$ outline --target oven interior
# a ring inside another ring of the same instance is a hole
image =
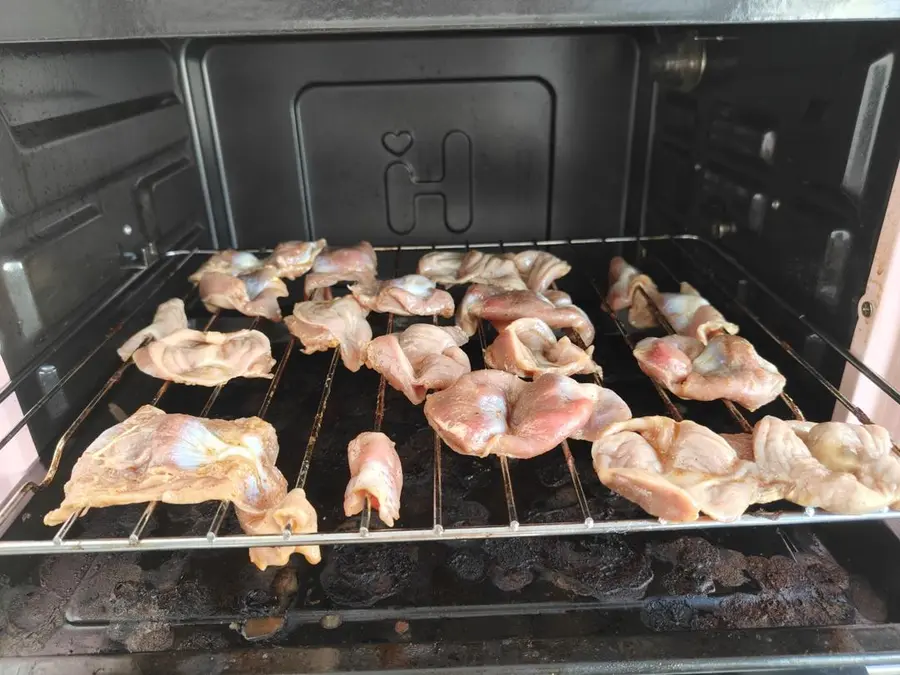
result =
[[[277,382],[234,381],[213,392],[173,384],[159,403],[165,410],[229,418],[264,414],[280,435],[279,467],[290,482],[303,472],[323,532],[351,532],[360,526],[340,513],[348,441],[371,426],[380,406],[404,463],[403,528],[417,529],[597,521],[596,533],[328,545],[319,567],[294,558],[288,567],[260,572],[247,561],[246,548],[80,551],[65,542],[179,537],[193,540],[240,531],[232,512],[219,513],[217,503],[158,507],[144,520],[144,505],[92,511],[60,533],[42,525],[79,453],[100,432],[158,395],[161,383],[131,369],[117,377],[116,347],[168,297],[186,296],[192,326],[210,320],[186,278],[215,248],[269,248],[281,240],[325,237],[335,245],[367,239],[378,247],[380,276],[407,274],[433,245],[504,251],[534,242],[574,264],[559,285],[590,315],[598,330],[595,354],[609,385],[640,415],[677,413],[721,431],[741,431],[741,419],[722,404],[663,400],[629,354],[628,341],[640,338],[602,308],[608,260],[623,254],[669,289],[687,279],[742,328],[743,334],[788,377],[788,394],[809,419],[830,419],[845,359],[867,280],[900,153],[900,95],[892,65],[900,36],[895,23],[851,23],[215,39],[9,45],[0,48],[0,223],[3,357],[45,466],[61,434],[89,406],[63,453],[56,478],[11,517],[1,543],[43,541],[51,548],[2,557],[0,653],[64,669],[126,663],[135,668],[328,672],[492,667],[496,672],[727,670],[889,663],[900,650],[898,583],[892,567],[900,548],[889,521],[805,522],[786,505],[760,514],[772,523],[747,527],[617,532],[601,524],[640,520],[642,513],[598,484],[586,443],[571,443],[572,467],[562,451],[504,467],[434,449],[434,438],[420,411],[390,387],[379,403],[379,377],[368,369],[350,374],[328,354],[301,355],[282,325],[260,323],[280,364]],[[227,312],[216,318],[216,330],[246,328],[252,320]],[[747,418],[792,413],[782,400]],[[466,347],[474,368],[483,365],[479,338]],[[386,316],[370,315],[375,336],[388,329]],[[296,281],[284,311],[303,293]]]

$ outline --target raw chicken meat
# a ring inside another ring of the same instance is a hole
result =
[[[237,377],[258,378],[271,378],[271,369],[276,361],[272,358],[270,340],[260,331],[244,330],[228,333],[198,331],[184,328],[138,349],[133,356],[134,362],[141,371],[153,377],[189,385],[216,386]]]
[[[351,285],[349,290],[361,305],[371,311],[395,314],[405,316],[428,316],[439,315],[446,318],[452,317],[455,309],[453,298],[448,292],[437,288],[435,282],[421,275],[414,274],[395,279],[383,281],[370,280]]]
[[[158,340],[176,331],[187,328],[188,322],[185,312],[184,303],[180,298],[174,298],[161,303],[154,314],[153,322],[133,335],[119,348],[117,352],[121,359],[125,361],[134,354],[137,349],[148,340]]]
[[[257,270],[264,265],[263,261],[256,257],[253,253],[228,249],[213,255],[195,272],[188,279],[193,283],[198,285],[204,275],[210,272],[226,274],[230,276],[236,276]]]
[[[308,534],[317,532],[317,514],[302,488],[291,489],[277,506],[260,513],[250,514],[246,512],[237,511],[238,519],[242,529],[247,535],[260,535],[283,534],[288,528],[292,534]],[[250,548],[250,559],[260,570],[264,570],[269,566],[283,566],[288,564],[291,554],[296,552],[302,554],[310,564],[317,564],[321,561],[320,546],[289,546]]]
[[[552,329],[543,320],[531,318],[520,318],[507,325],[483,354],[487,366],[523,377],[533,377],[546,373],[565,375],[601,373],[600,367],[592,360],[593,346],[584,349],[572,343],[567,336],[557,340]]]
[[[476,250],[468,252],[462,260],[457,276],[457,283],[481,283],[488,284],[509,290],[526,289],[527,287],[512,256],[508,254],[500,255],[485,253]]]
[[[471,370],[469,359],[460,347],[469,340],[462,330],[456,327],[441,327],[428,324],[414,324],[402,332],[377,337],[370,342],[366,350],[366,366],[384,375],[392,386],[406,395],[412,403],[419,404],[423,402],[428,391],[445,389],[454,383],[458,378]]]
[[[767,415],[756,424],[753,431],[753,448],[754,456],[762,481],[771,487],[770,499],[781,497],[805,507],[817,507],[834,513],[859,514],[880,510],[894,501],[894,495],[887,496],[867,487],[851,473],[832,470],[816,458],[794,429],[792,424]],[[830,443],[819,438],[818,452],[831,461],[835,461],[836,453],[829,447]]]
[[[565,261],[545,251],[535,250],[527,250],[514,255],[513,259],[520,275],[524,281],[528,289],[540,293],[545,292],[558,279],[563,277],[571,271],[571,265]]]
[[[900,459],[894,450],[889,433],[885,428],[877,425],[861,425],[838,422],[817,423],[792,421],[787,423],[808,448],[813,457],[829,469],[849,473],[855,476],[862,484],[890,500],[892,508],[897,508],[900,497]]]
[[[377,510],[380,518],[387,526],[392,527],[400,515],[400,500],[403,482],[402,466],[393,441],[382,432],[363,432],[351,441],[348,447],[348,460],[351,477],[345,492],[344,503],[344,512],[347,517],[360,513],[365,508],[366,498],[370,499],[372,508]]]
[[[609,287],[606,302],[613,311],[617,312],[629,308],[628,322],[633,326],[640,329],[654,327],[656,322],[647,299],[656,299],[660,296],[656,286],[651,278],[626,262],[623,258],[616,256],[611,260],[609,270]],[[637,290],[641,288],[644,292]]]
[[[437,251],[424,255],[418,262],[418,273],[444,285],[475,283],[487,284],[508,290],[531,290],[544,293],[554,281],[566,275],[572,268],[568,263],[547,252],[536,250],[529,250],[516,253],[492,254],[474,250],[465,253],[456,251]]]
[[[277,268],[280,277],[293,280],[308,272],[312,267],[315,260],[325,247],[327,243],[325,239],[320,239],[316,241],[291,241],[278,244],[265,263]]]
[[[56,525],[84,509],[156,501],[173,504],[195,504],[213,500],[225,500],[233,503],[241,528],[251,534],[280,534],[286,526],[294,533],[317,532],[316,513],[300,489],[288,492],[286,480],[275,465],[278,454],[278,444],[274,427],[257,417],[229,421],[198,418],[181,414],[167,414],[154,406],[145,405],[124,421],[106,430],[87,448],[78,460],[64,489],[65,497],[59,508],[48,513],[44,519],[45,525]],[[250,559],[262,570],[268,565],[284,565],[293,551],[301,552],[312,565],[321,560],[319,546],[251,548]]]
[[[594,468],[601,482],[615,492],[641,506],[647,513],[671,522],[684,522],[696,520],[701,512],[717,520],[734,521],[757,499],[759,486],[754,465],[741,459],[725,439],[707,428],[690,421],[677,422],[667,417],[644,417],[610,425],[592,448]]]
[[[457,309],[457,324],[470,336],[476,333],[479,319],[491,321],[499,332],[508,325],[519,318],[533,318],[540,319],[553,329],[572,328],[586,346],[593,342],[595,332],[592,322],[581,309],[572,304],[568,295],[558,291],[549,291],[543,295],[530,290],[506,291],[497,287],[476,284],[469,288]]]
[[[366,319],[369,311],[361,306],[353,296],[344,296],[330,300],[313,300],[294,304],[293,315],[285,318],[285,323],[289,331],[300,339],[305,348],[303,352],[307,354],[339,347],[344,365],[354,373],[363,365],[366,345],[372,340],[372,330]]]
[[[672,334],[662,338],[646,338],[637,343],[634,354],[642,371],[673,393],[684,399],[707,401],[724,399],[736,402],[753,411],[775,399],[783,390],[786,381],[774,365],[760,357],[750,342],[740,337],[721,333],[712,336],[706,346],[696,338]]]
[[[418,267],[419,273],[430,278],[436,282],[448,285],[475,283],[488,284],[508,290],[523,290],[527,287],[511,254],[498,255],[475,250],[465,253],[440,251],[427,254],[420,259]]]
[[[235,276],[221,272],[211,271],[204,273],[199,282],[199,294],[208,311],[214,312],[218,309],[234,309],[247,316],[260,316],[275,322],[281,321],[281,313],[278,303],[278,298],[287,297],[289,293],[285,284],[278,276],[278,271],[275,267],[266,265],[254,271]]]
[[[330,287],[341,282],[361,282],[375,279],[377,271],[377,256],[371,244],[365,240],[355,246],[343,248],[327,249],[316,257],[311,270],[306,276],[304,282],[304,289],[306,297],[311,297],[316,289]]]
[[[417,273],[443,285],[453,285],[458,284],[458,272],[466,253],[461,251],[434,251],[423,256],[418,260]]]
[[[739,333],[739,327],[735,324],[728,322],[721,313],[704,298],[688,282],[681,282],[681,293],[661,293],[657,305],[677,334],[693,337],[706,344],[713,335],[723,332],[733,335]]]
[[[528,459],[552,450],[566,438],[595,438],[601,434],[604,426],[630,417],[630,410],[617,395],[594,384],[583,384],[564,376],[546,373],[530,383],[499,370],[481,370],[464,375],[446,390],[430,394],[426,400],[424,411],[429,423],[451,449],[461,454],[482,457],[492,454]]]

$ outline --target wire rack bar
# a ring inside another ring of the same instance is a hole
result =
[[[289,531],[272,535],[218,534],[230,508],[229,502],[220,502],[204,536],[142,536],[154,506],[148,503],[129,537],[91,538],[72,538],[67,535],[74,522],[86,514],[85,510],[65,522],[50,538],[34,541],[0,541],[0,555],[59,553],[205,549],[403,542],[573,535],[592,533],[621,533],[675,531],[729,527],[802,525],[899,519],[900,511],[887,511],[854,516],[830,514],[810,509],[773,513],[758,510],[743,516],[734,523],[724,523],[703,518],[687,523],[666,523],[654,519],[592,520],[568,442],[562,445],[563,457],[567,464],[584,518],[583,522],[525,524],[518,523],[509,464],[500,466],[510,525],[443,528],[441,442],[435,435],[433,496],[434,523],[432,527],[419,529],[385,528],[365,532],[351,531],[295,534]],[[322,431],[324,413],[331,394],[339,351],[334,350],[323,384],[321,395],[296,485],[304,487],[317,440]],[[585,276],[599,299],[599,304],[627,345],[633,350],[634,344],[627,329],[605,302],[605,288],[576,265],[574,271]],[[265,415],[279,385],[296,342],[292,337],[279,362],[260,409],[260,417]],[[575,247],[581,244],[638,242],[636,238],[623,237],[603,239],[537,242],[541,245],[561,245]],[[802,358],[779,340],[740,299],[731,299],[793,358],[803,363]],[[122,364],[79,417],[82,422],[103,396],[121,377],[128,364]],[[668,413],[677,421],[683,418],[666,391],[654,382],[654,386]],[[643,238],[639,242],[668,241],[680,247],[694,236]],[[464,249],[465,245],[427,247],[379,248],[399,254],[399,250]],[[1,517],[12,512],[15,499],[4,505]],[[78,426],[74,424],[60,442],[62,447]],[[164,384],[157,393],[156,403],[167,388]],[[816,370],[806,362],[806,368],[815,376]],[[522,242],[520,247],[533,246],[536,242]],[[483,327],[478,333],[485,348]],[[819,374],[831,393],[833,387]],[[492,244],[470,248],[497,248]],[[54,476],[48,471],[47,483]],[[216,317],[211,317],[208,329]]]
[[[215,537],[212,541],[205,536],[147,537],[132,545],[127,537],[66,539],[56,546],[51,539],[32,541],[5,541],[0,549],[0,555],[70,553],[212,549],[320,545],[392,543],[427,541],[449,541],[500,538],[585,535],[589,534],[626,534],[647,532],[682,531],[743,527],[805,525],[894,520],[900,519],[900,511],[854,515],[831,514],[811,509],[797,512],[774,514],[746,514],[734,522],[726,523],[702,517],[693,522],[663,522],[653,519],[633,519],[617,521],[595,521],[590,528],[583,522],[569,523],[521,524],[517,530],[502,525],[492,526],[446,528],[438,533],[433,528],[417,529],[388,528],[372,530],[366,537],[360,537],[358,532],[324,532],[308,534],[242,535],[226,535]]]
[[[317,409],[309,435],[303,460],[295,484],[295,488],[304,488],[308,475],[312,458],[319,435],[321,433],[322,423],[332,389],[337,364],[340,359],[340,353],[339,349],[333,349],[332,356],[323,384],[322,391]]]
[[[438,534],[443,533],[443,500],[442,457],[442,441],[436,430],[432,430],[433,440],[433,492],[432,496],[433,518],[433,530]],[[436,314],[432,316],[432,324],[438,326],[438,317]],[[433,246],[431,250],[435,250]]]
[[[509,458],[505,456],[499,456],[499,460],[506,504],[510,530],[517,530],[520,526],[518,518],[517,510],[509,462]],[[479,319],[477,325],[477,331],[480,343],[481,361],[482,367],[486,367],[484,360],[484,354],[487,348],[487,343],[484,332],[483,322]],[[502,252],[504,249],[504,243],[500,241],[497,245]],[[469,247],[467,243],[466,247],[467,251]]]
[[[273,399],[291,355],[294,342],[293,337],[288,343],[277,364],[275,372],[270,382],[262,403],[256,415],[263,420]],[[214,540],[218,531],[231,506],[230,501],[224,500],[219,503],[206,535],[207,540]],[[201,413],[201,418],[209,411],[219,394],[223,385],[219,385],[210,396],[204,408],[205,412]],[[258,324],[260,318],[256,317],[251,325],[251,329]]]
[[[614,323],[620,335],[630,350],[634,350],[635,344],[626,327],[607,303],[603,292],[597,285],[595,280],[591,277],[590,282],[599,298],[601,307]],[[673,403],[667,391],[655,381],[651,379],[650,380],[667,411],[668,415],[677,421],[681,421],[684,419],[681,413]]]
[[[385,413],[386,379],[385,375],[381,373],[377,392],[373,428],[374,432],[381,432]],[[370,530],[371,524],[372,505],[370,496],[366,495],[365,504],[361,514],[359,530],[361,536],[367,536]],[[397,245],[394,249],[394,262],[392,278],[397,278],[401,248]],[[387,323],[385,335],[389,335],[393,332],[394,318],[393,313],[387,313]]]

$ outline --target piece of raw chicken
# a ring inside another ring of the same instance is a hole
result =
[[[500,255],[473,250],[465,253],[460,252],[438,251],[427,254],[421,258],[418,264],[418,273],[446,286],[475,283],[488,284],[508,290],[525,290],[527,286],[521,275],[511,254]]]
[[[139,348],[133,355],[134,362],[140,370],[151,376],[178,383],[211,387],[225,383],[234,378],[272,378],[271,370],[275,363],[268,337],[257,330],[241,330],[229,333],[200,331],[184,328]]]
[[[739,327],[725,319],[723,315],[704,298],[699,293],[693,286],[686,282],[682,282],[680,286],[680,293],[661,293],[657,305],[677,334],[693,337],[706,344],[713,335],[723,332],[734,335],[739,332]]]
[[[280,277],[293,280],[301,276],[309,271],[318,255],[323,251],[327,244],[325,238],[314,241],[291,241],[279,243],[265,263],[277,268]]]
[[[193,283],[198,285],[204,275],[211,272],[226,274],[230,276],[236,276],[257,270],[262,267],[265,263],[252,253],[245,251],[239,251],[232,249],[227,249],[213,255],[200,266],[188,279]]]
[[[655,284],[650,277],[628,263],[621,257],[617,256],[611,259],[608,276],[609,285],[606,301],[610,308],[616,312],[629,308],[628,322],[633,326],[640,329],[654,327],[656,320],[649,306],[650,300],[658,298],[659,293]]]
[[[513,260],[520,275],[524,281],[528,289],[540,293],[547,291],[555,281],[569,273],[572,269],[569,263],[546,251],[534,250],[527,250],[513,255]]]
[[[488,284],[509,290],[526,289],[527,287],[512,256],[508,254],[498,255],[474,250],[466,253],[461,262],[457,275],[457,283],[481,283]]]
[[[750,342],[742,338],[724,333],[720,333],[711,337],[707,345],[693,337],[671,335],[660,338],[645,338],[638,343],[633,353],[642,371],[680,398],[701,401],[724,399],[737,402],[752,412],[775,399],[783,390],[786,381],[774,365],[760,357]]]
[[[362,306],[373,312],[391,313],[404,316],[430,316],[437,315],[447,318],[453,317],[455,308],[452,296],[446,291],[436,288],[435,282],[419,274],[411,274],[396,279],[381,281],[371,279],[351,285],[348,289]]]
[[[116,352],[124,362],[135,353],[134,352],[146,342],[161,339],[172,333],[188,327],[188,321],[185,313],[184,302],[179,298],[173,298],[160,304],[155,312],[152,323],[131,336]]]
[[[458,272],[466,253],[461,251],[436,251],[423,255],[419,260],[417,266],[417,273],[430,279],[439,284],[450,286],[460,283],[458,279]]]
[[[350,371],[357,372],[364,362],[366,347],[372,338],[372,330],[366,318],[369,311],[361,306],[353,296],[345,296],[328,300],[311,300],[295,304],[292,315],[285,318],[285,323],[289,331],[302,341],[306,355],[339,347],[343,363]]]
[[[551,328],[542,319],[522,318],[514,321],[506,326],[483,354],[487,366],[523,377],[534,377],[546,373],[565,375],[601,373],[601,368],[592,360],[593,346],[583,349],[574,343],[567,337],[557,338]]]
[[[424,255],[418,262],[418,273],[444,285],[475,283],[491,285],[509,290],[523,290],[528,289],[538,292],[546,291],[553,282],[572,270],[569,264],[548,252],[536,250],[529,250],[518,253],[493,254],[475,250],[464,253],[453,251],[437,251]]]
[[[304,290],[306,297],[311,297],[316,290],[333,286],[341,282],[361,282],[375,279],[377,272],[377,256],[371,244],[365,240],[355,246],[342,248],[329,248],[322,252],[316,257],[311,269],[307,274],[304,281]]]
[[[652,280],[620,257],[614,257],[610,264],[609,275],[609,288],[606,300],[611,309],[616,311],[629,308],[629,323],[636,328],[645,329],[657,326],[658,322],[653,310],[654,306],[666,318],[677,334],[696,338],[705,344],[717,333],[737,334],[740,330],[737,325],[727,321],[721,313],[699,294],[697,290],[687,282],[681,282],[679,293],[660,293]]]
[[[876,425],[862,425],[839,422],[827,422],[821,423],[791,421],[787,423],[808,448],[812,456],[829,469],[853,474],[863,485],[889,499],[892,509],[900,506],[900,460],[894,449],[889,432],[883,427]]]
[[[766,501],[783,498],[805,507],[817,507],[834,513],[859,514],[877,511],[891,504],[897,498],[892,494],[885,494],[868,487],[851,472],[831,469],[813,455],[810,448],[815,447],[818,453],[829,462],[839,466],[839,453],[835,451],[833,441],[826,437],[834,432],[827,428],[813,436],[815,441],[808,447],[794,429],[794,424],[767,415],[755,425],[752,436],[753,455],[762,481],[770,489]],[[867,481],[877,486],[877,478],[867,471]],[[809,432],[800,427],[800,431],[808,436]]]
[[[200,297],[208,311],[214,312],[220,309],[233,309],[247,316],[260,316],[275,322],[281,321],[281,314],[277,298],[287,297],[289,293],[285,283],[279,278],[277,269],[273,266],[265,265],[253,271],[234,276],[223,272],[211,271],[204,273],[199,281],[198,287]]]
[[[492,454],[524,459],[528,459],[552,450],[567,438],[595,440],[609,424],[630,418],[631,414],[627,405],[613,392],[593,384],[580,383],[565,376],[545,374],[530,382],[499,370],[482,370],[463,375],[450,388],[428,395],[424,409],[428,422],[450,448],[461,454],[482,457]]]
[[[615,492],[637,504],[648,513],[666,521],[685,522],[696,520],[702,512],[715,520],[732,521],[741,516],[749,506],[758,500],[759,484],[754,464],[741,459],[733,447],[722,437],[705,427],[690,421],[677,422],[667,417],[643,417],[611,425],[593,445],[592,454],[594,468],[601,482]]]
[[[560,291],[548,291],[543,295],[530,290],[508,291],[496,287],[477,284],[469,287],[457,309],[456,323],[470,336],[476,333],[479,319],[490,321],[501,332],[507,325],[520,318],[535,318],[541,320],[553,329],[572,328],[586,346],[592,344],[595,334],[594,327],[587,315],[579,308],[572,304],[570,296]]]
[[[400,503],[403,480],[402,466],[393,441],[382,432],[363,432],[351,441],[348,447],[348,461],[351,477],[345,491],[344,502],[344,512],[347,517],[363,512],[368,497],[381,520],[391,528],[400,515]]]
[[[145,405],[127,419],[103,432],[80,456],[64,489],[65,496],[61,506],[44,517],[45,525],[57,525],[84,509],[155,501],[173,504],[196,504],[211,500],[232,502],[243,530],[249,534],[280,534],[288,526],[294,534],[317,532],[316,512],[300,488],[288,492],[286,480],[275,465],[278,454],[278,444],[274,427],[257,417],[228,421],[199,418],[181,414],[167,414],[154,406]],[[321,560],[319,546],[252,548],[249,557],[261,570],[270,565],[285,565],[292,552],[301,552],[312,565]]]
[[[401,332],[377,337],[371,341],[366,349],[366,365],[384,376],[393,387],[405,394],[412,403],[419,404],[423,402],[428,391],[445,389],[471,370],[469,359],[460,347],[469,340],[462,330],[456,327],[442,327],[429,324],[414,324]]]

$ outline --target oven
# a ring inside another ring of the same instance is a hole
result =
[[[535,459],[471,458],[451,452],[413,404],[370,369],[344,369],[337,350],[306,355],[283,324],[205,309],[188,276],[219,250],[235,248],[266,254],[280,241],[325,238],[332,246],[372,241],[383,279],[414,272],[421,255],[440,250],[512,253],[537,248],[569,261],[573,271],[556,282],[594,322],[600,376],[582,376],[617,391],[635,414],[694,420],[718,432],[747,432],[762,416],[882,424],[899,439],[897,249],[900,82],[893,68],[900,43],[900,8],[891,2],[683,3],[572,2],[412,3],[173,2],[112,4],[74,0],[43,7],[15,0],[0,25],[0,338],[2,349],[0,560],[0,664],[26,672],[381,672],[600,673],[887,670],[900,664],[897,509],[845,516],[781,503],[753,507],[737,521],[661,522],[603,487],[592,468],[589,443],[572,440]],[[243,534],[231,503],[143,504],[87,510],[50,529],[42,516],[57,505],[74,464],[91,440],[144,405],[210,418],[262,417],[278,430],[279,468],[291,486],[303,487],[318,512],[318,533]],[[617,254],[637,265],[667,291],[687,280],[727,316],[788,379],[782,396],[753,414],[728,401],[682,401],[642,374],[631,351],[644,334],[606,304],[607,266]],[[260,329],[271,341],[275,376],[204,388],[153,380],[114,352],[167,298],[183,298],[191,327],[206,330]],[[388,529],[370,513],[343,516],[347,443],[374,428],[396,442],[404,472],[403,519]],[[295,554],[288,565],[259,570],[246,561],[249,547],[321,544],[324,560],[314,567]],[[376,337],[428,319],[370,314]],[[464,349],[476,370],[495,331],[483,324]],[[282,313],[303,297],[303,279],[289,283]]]

